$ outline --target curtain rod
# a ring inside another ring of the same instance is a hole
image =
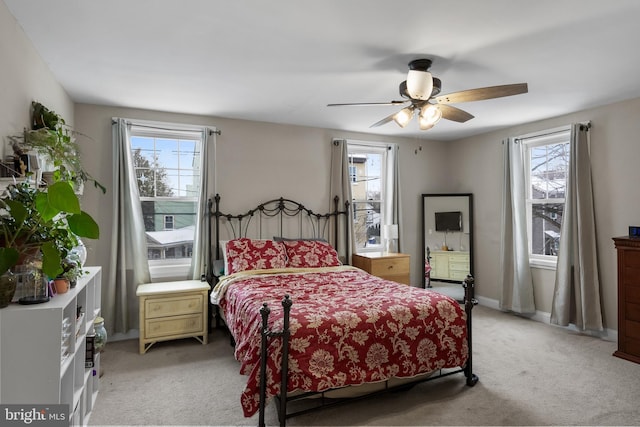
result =
[[[187,129],[167,128],[153,125],[136,123],[131,123],[133,120],[125,119],[129,122],[136,127],[141,127],[153,129],[178,132],[182,131],[189,132],[197,132],[197,130],[191,129]],[[215,134],[217,135],[221,135],[221,130],[217,129],[214,130],[206,126],[199,126],[205,128],[208,130],[209,135]],[[118,123],[116,119],[112,119],[112,124]],[[199,125],[183,125],[186,126],[197,126]],[[176,125],[179,126],[184,126],[182,125]]]
[[[517,138],[515,138],[515,141],[519,142],[521,141],[525,141],[529,139],[534,139],[552,135],[563,133],[567,132],[571,130],[570,127],[565,129],[550,132],[542,134],[538,134],[525,137]],[[580,123],[580,129],[583,130],[590,130],[591,126],[591,122],[587,120],[587,122]]]

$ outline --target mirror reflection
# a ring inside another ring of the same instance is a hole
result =
[[[473,198],[471,193],[452,193],[450,194],[422,194],[422,209],[422,245],[424,264],[423,273],[423,287],[451,288],[457,298],[460,293],[460,284],[468,274],[473,275]]]

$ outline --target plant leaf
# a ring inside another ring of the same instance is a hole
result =
[[[36,196],[35,201],[36,209],[45,223],[51,221],[60,211],[50,205],[47,194],[40,192]]]
[[[61,181],[55,183],[48,187],[47,195],[49,204],[60,211],[69,213],[78,214],[81,212],[79,201],[71,186],[68,182]]]
[[[0,275],[2,275],[12,267],[16,264],[19,258],[19,252],[14,248],[6,248],[2,247],[0,250]]]
[[[75,234],[80,237],[86,237],[92,239],[99,239],[99,227],[95,220],[87,213],[81,210],[81,213],[72,215],[67,217],[67,222],[71,231]]]
[[[58,275],[63,271],[61,264],[62,262],[59,251],[53,242],[44,242],[41,248],[41,251],[43,255],[43,260],[42,269],[44,273],[50,278],[54,278]]]
[[[17,227],[18,226],[22,225],[27,216],[28,212],[26,208],[25,208],[23,204],[14,200],[8,199],[4,201],[10,209],[11,216],[15,219]]]

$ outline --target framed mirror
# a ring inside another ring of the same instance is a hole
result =
[[[458,285],[469,275],[474,275],[473,246],[473,195],[469,193],[449,193],[447,194],[422,194],[422,236],[423,274],[423,287],[449,287],[453,284]]]

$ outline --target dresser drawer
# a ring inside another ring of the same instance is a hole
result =
[[[469,273],[466,269],[464,270],[450,270],[449,275],[450,279],[455,280],[459,280],[461,281],[465,279]]]
[[[634,303],[626,302],[624,307],[625,319],[628,320],[636,322],[640,322],[640,304]],[[640,323],[637,324],[640,325]]]
[[[161,337],[166,337],[176,335],[191,334],[203,331],[203,316],[199,313],[197,314],[192,314],[167,318],[149,319],[145,321],[145,338],[149,339]]]
[[[171,316],[194,313],[199,313],[202,311],[203,303],[203,294],[191,294],[193,295],[177,296],[169,296],[154,298],[147,298],[145,301],[145,311],[147,319],[160,317]]]

